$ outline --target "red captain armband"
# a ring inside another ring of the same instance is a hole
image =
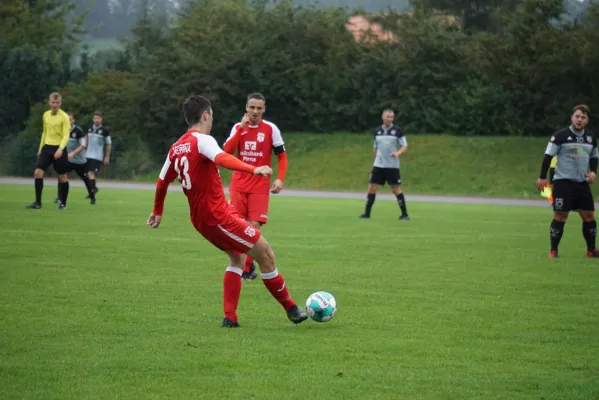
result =
[[[162,216],[164,209],[164,203],[165,199],[168,189],[169,184],[166,180],[158,179],[156,186],[155,196],[154,203],[154,207],[152,213],[153,214],[158,216]]]

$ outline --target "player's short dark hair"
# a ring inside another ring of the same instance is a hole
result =
[[[199,122],[204,112],[210,112],[211,108],[212,108],[211,103],[207,98],[201,96],[195,95],[191,95],[184,101],[182,106],[185,120],[189,125],[193,125]]]
[[[576,111],[580,111],[583,113],[588,117],[590,116],[590,109],[588,105],[584,104],[580,104],[578,105],[577,105],[573,108],[572,113],[573,115]]]
[[[247,100],[249,103],[249,100],[254,99],[260,100],[264,102],[265,104],[265,97],[261,93],[255,92],[256,93],[252,93],[247,96]]]
[[[102,118],[103,118],[103,116],[101,112],[102,111],[95,111],[93,114],[93,116],[98,116]]]

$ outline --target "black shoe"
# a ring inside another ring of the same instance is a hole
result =
[[[358,217],[361,219],[370,219],[370,215],[367,214],[363,214]]]
[[[58,206],[58,210],[62,210],[66,209],[66,205],[62,203]]]
[[[42,205],[35,202],[33,203],[32,203],[26,206],[27,209],[41,209],[42,207]]]
[[[97,187],[93,189],[93,193],[95,197],[95,194],[100,190]],[[88,197],[87,195],[86,199],[90,199],[91,197],[88,193]]]
[[[60,204],[60,201],[57,197],[54,201],[54,204]]]
[[[289,320],[295,324],[298,324],[308,319],[308,315],[301,309],[296,305],[288,310],[287,311],[287,316]]]
[[[96,199],[94,198],[90,200],[90,204],[93,205],[97,204],[96,203]]]
[[[238,322],[234,322],[230,319],[228,318],[224,318],[222,323],[221,326],[223,328],[236,328],[240,327],[239,323]]]
[[[410,220],[410,217],[407,215],[403,215],[399,217],[399,220],[408,221]]]
[[[247,272],[243,272],[242,275],[242,279],[247,280],[254,280],[256,279],[258,275],[256,271],[255,264],[252,262],[250,265],[250,271],[246,273]]]

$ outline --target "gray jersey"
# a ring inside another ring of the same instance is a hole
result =
[[[400,165],[399,158],[393,157],[391,153],[398,151],[400,147],[404,147],[407,146],[407,141],[400,127],[396,125],[392,125],[387,128],[380,126],[374,129],[374,147],[376,150],[376,155],[373,166],[380,168],[390,168],[399,169]]]
[[[84,134],[81,128],[77,125],[73,125],[71,129],[70,134],[69,140],[66,148],[68,153],[72,152],[81,146],[86,147],[86,139]],[[83,150],[70,160],[71,163],[78,164],[85,164],[87,161],[86,156],[86,152],[87,151]]]
[[[594,134],[584,130],[578,133],[571,127],[558,130],[551,138],[544,154],[551,156],[557,156],[557,163],[554,176],[554,180],[570,180],[578,182],[583,182],[587,180],[587,174],[589,171],[589,162],[591,158],[599,158],[597,146],[597,140]]]
[[[105,146],[111,144],[111,139],[108,130],[102,125],[97,127],[93,126],[88,129],[87,138],[87,148],[86,153],[87,159],[100,160],[101,162],[104,158],[104,152]]]

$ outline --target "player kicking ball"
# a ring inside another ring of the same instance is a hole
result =
[[[247,172],[263,176],[270,176],[273,170],[267,166],[251,166],[224,152],[210,135],[213,119],[213,115],[210,101],[203,97],[192,95],[183,102],[183,111],[189,129],[170,149],[156,185],[154,208],[147,222],[150,227],[158,228],[161,222],[168,185],[177,178],[180,182],[184,193],[188,199],[191,221],[196,230],[210,242],[229,256],[230,261],[224,276],[224,318],[221,326],[225,328],[239,327],[237,310],[242,284],[241,278],[247,254],[254,258],[258,263],[264,285],[285,310],[290,321],[298,325],[308,318],[307,314],[297,306],[290,296],[283,277],[277,270],[274,252],[259,230],[240,217],[227,202],[217,165],[231,170]]]

